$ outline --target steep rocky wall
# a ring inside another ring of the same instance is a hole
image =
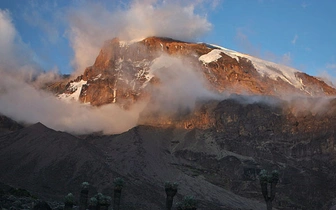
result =
[[[280,106],[271,106],[266,103],[243,104],[235,100],[225,100],[217,104],[212,116],[217,120],[209,120],[216,123],[209,126],[207,130],[193,129],[185,137],[185,146],[189,144],[189,148],[176,147],[176,156],[191,161],[189,166],[199,174],[204,175],[207,180],[245,197],[259,198],[259,193],[258,173],[264,168],[271,170],[277,169],[280,173],[280,182],[278,186],[278,193],[274,206],[279,209],[327,209],[328,204],[336,195],[334,190],[336,179],[335,173],[336,168],[335,159],[336,155],[335,138],[336,121],[335,112],[334,101],[330,101],[329,113],[312,113],[309,109],[305,112],[294,114],[288,111],[289,107],[284,104]]]
[[[247,103],[249,98],[237,96],[230,99],[200,104],[196,113],[189,112],[165,119],[156,117],[157,122],[152,119],[151,126],[139,126],[119,135],[109,136],[89,135],[80,139],[65,133],[53,131],[39,124],[7,134],[0,135],[0,156],[3,161],[0,169],[5,172],[0,177],[11,184],[15,183],[27,189],[32,189],[48,197],[55,193],[60,195],[76,189],[83,180],[93,182],[96,190],[108,191],[114,177],[121,176],[127,180],[127,204],[130,210],[141,203],[143,210],[150,207],[159,208],[163,205],[162,183],[167,180],[180,182],[181,188],[179,198],[187,194],[195,194],[200,200],[201,210],[211,206],[211,209],[262,209],[263,199],[260,190],[258,175],[261,169],[278,170],[281,174],[274,206],[278,209],[328,209],[336,195],[335,159],[336,155],[335,138],[335,100],[330,101],[326,110],[319,112],[313,109],[293,113],[295,105],[273,98]],[[67,184],[61,186],[59,180]]]
[[[20,124],[9,118],[5,116],[0,114],[0,133],[5,132],[9,132],[18,130],[22,128],[23,126]]]
[[[149,76],[149,71],[155,59],[163,55],[167,55],[181,59],[184,64],[191,67],[196,71],[201,71],[207,82],[206,88],[217,93],[234,93],[248,95],[260,95],[275,96],[283,98],[294,95],[309,96],[315,96],[336,95],[336,90],[321,80],[298,71],[289,81],[285,75],[281,75],[285,78],[272,78],[266,74],[262,75],[257,67],[248,58],[238,56],[235,58],[226,54],[222,51],[219,58],[208,62],[204,62],[198,58],[218,48],[200,43],[191,43],[174,40],[168,38],[150,37],[138,42],[125,42],[116,38],[106,41],[95,61],[93,65],[85,69],[84,73],[76,79],[87,81],[81,92],[79,100],[83,102],[98,106],[110,103],[116,103],[122,106],[128,107],[137,101],[151,96],[150,90],[161,83],[157,78]],[[64,91],[64,84],[58,84],[50,85],[49,89],[59,93],[70,93],[76,90],[69,89],[71,80]],[[280,67],[266,66],[270,71],[282,73]],[[300,88],[292,84],[290,80],[300,81]]]

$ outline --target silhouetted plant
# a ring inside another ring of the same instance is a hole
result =
[[[197,202],[193,196],[187,196],[183,198],[182,202],[178,203],[177,205],[177,209],[180,210],[196,210],[197,208]]]
[[[33,210],[52,210],[52,209],[47,202],[43,201],[38,201],[34,206],[32,209]]]
[[[114,182],[114,195],[113,210],[119,210],[120,206],[121,192],[122,189],[124,185],[124,179],[123,179],[119,177],[117,178],[115,178],[113,184]]]
[[[166,200],[166,208],[167,210],[171,210],[173,203],[173,199],[177,192],[178,185],[177,183],[173,183],[173,184],[168,181],[165,184]]]
[[[64,201],[65,207],[64,205],[64,210],[69,210],[73,209],[74,201],[74,197],[72,193],[69,193],[69,194],[65,196]]]
[[[90,198],[89,203],[89,209],[92,210],[107,210],[111,203],[111,198],[110,196],[106,196],[101,193],[99,193],[94,196],[95,197]]]
[[[32,197],[32,196],[27,190],[19,188],[11,188],[9,191],[10,194],[15,196],[22,197]]]
[[[276,186],[279,180],[279,174],[277,170],[272,171],[270,175],[266,170],[262,170],[259,175],[261,188],[263,196],[265,200],[267,206],[267,210],[272,210],[272,201],[274,200],[276,191]],[[268,187],[268,184],[270,184],[270,187]],[[267,190],[270,189],[270,192]]]
[[[88,206],[87,203],[88,205],[88,201],[89,183],[87,182],[83,182],[81,185],[81,189],[79,201],[79,210],[86,210]]]
[[[101,208],[100,209],[102,201],[104,197],[105,196],[101,193],[99,193],[95,195],[96,200],[97,198],[97,203],[96,210],[100,210]]]
[[[97,198],[93,197],[91,198],[90,199],[88,205],[90,210],[96,210],[97,208],[98,201]]]
[[[98,201],[100,206],[100,209],[103,210],[108,210],[108,206],[109,207],[111,203],[111,199],[112,200],[110,196],[106,196],[102,195],[104,196]]]

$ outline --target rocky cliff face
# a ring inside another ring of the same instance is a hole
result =
[[[296,112],[293,104],[273,98],[257,102],[245,103],[247,98],[238,96],[218,102],[214,101],[200,105],[195,113],[189,113],[171,120],[173,123],[162,126],[139,126],[119,135],[105,136],[91,135],[79,138],[62,132],[57,132],[38,124],[9,133],[0,133],[1,181],[33,191],[40,196],[60,198],[69,192],[79,192],[80,182],[89,181],[93,186],[93,192],[100,191],[106,194],[112,194],[113,179],[120,176],[127,180],[122,203],[124,209],[162,209],[164,205],[163,183],[168,180],[180,182],[179,191],[176,199],[180,200],[184,195],[194,195],[199,201],[199,209],[265,209],[260,189],[258,174],[261,169],[277,170],[281,173],[274,205],[277,209],[329,209],[336,194],[334,190],[336,186],[335,165],[336,150],[335,143],[336,106],[334,100],[326,102],[326,110],[307,109],[303,112]]]
[[[0,115],[0,133],[5,132],[9,132],[18,130],[24,127],[22,125],[7,117],[2,115]]]
[[[196,149],[188,149],[178,153],[180,157],[200,163],[200,170],[207,171],[205,177],[212,182],[220,185],[240,195],[257,199],[259,195],[257,194],[258,185],[255,181],[261,168],[280,170],[281,178],[278,188],[279,193],[275,203],[277,209],[322,209],[327,207],[327,203],[335,197],[333,189],[335,180],[334,174],[335,168],[334,162],[336,153],[335,146],[335,108],[332,115],[307,113],[295,115],[289,114],[282,108],[259,103],[244,105],[235,100],[221,101],[215,109],[214,114],[216,124],[205,133],[198,130],[190,132],[189,140],[187,144]]]
[[[106,42],[99,54],[93,66],[87,68],[84,73],[75,80],[68,83],[65,89],[57,89],[52,86],[49,88],[59,93],[61,98],[73,98],[84,103],[89,103],[96,106],[112,103],[117,103],[123,106],[128,106],[142,98],[150,97],[150,91],[154,84],[160,83],[156,76],[151,74],[151,69],[156,68],[154,64],[157,58],[164,54],[179,58],[185,63],[191,66],[196,71],[200,71],[208,82],[206,86],[209,90],[219,93],[225,92],[242,94],[270,95],[282,97],[295,94],[300,95],[313,96],[336,95],[336,90],[321,80],[294,69],[263,60],[217,46],[198,43],[190,43],[178,41],[167,38],[150,37],[138,42],[123,42],[116,38]],[[169,71],[168,67],[165,71]]]
[[[73,99],[96,106],[113,103],[118,104],[126,109],[134,103],[144,99],[154,100],[151,95],[153,90],[164,83],[152,73],[153,68],[160,68],[164,71],[170,71],[174,69],[155,65],[162,54],[180,58],[181,62],[201,74],[207,80],[206,89],[218,93],[239,93],[219,100],[200,100],[196,102],[195,109],[182,109],[172,115],[164,115],[146,110],[141,114],[139,126],[119,135],[105,136],[90,135],[78,137],[65,133],[53,131],[40,124],[25,128],[0,133],[0,172],[0,178],[7,183],[37,192],[47,197],[61,198],[70,191],[75,191],[81,182],[88,181],[94,185],[94,191],[103,191],[105,195],[111,193],[113,178],[122,176],[126,181],[124,209],[162,209],[164,205],[164,193],[162,189],[164,181],[176,181],[180,183],[178,199],[185,195],[192,194],[200,201],[198,209],[265,209],[257,176],[261,169],[277,169],[281,174],[274,206],[278,209],[329,209],[336,197],[335,156],[336,100],[324,96],[335,96],[336,90],[321,80],[294,69],[266,61],[217,46],[212,45],[182,42],[165,38],[151,37],[138,42],[127,43],[116,39],[106,42],[93,66],[87,68],[83,74],[73,81],[52,84],[49,88],[57,92],[59,97],[66,100]]]

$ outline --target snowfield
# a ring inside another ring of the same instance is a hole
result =
[[[199,60],[206,64],[209,63],[216,61],[222,57],[220,54],[220,53],[224,51],[222,50],[215,49],[213,50],[207,54],[203,55],[199,57]]]
[[[268,77],[274,80],[278,80],[279,78],[295,87],[304,90],[304,85],[301,79],[296,77],[296,73],[300,72],[299,70],[283,65],[274,63],[269,61],[266,61],[246,54],[240,53],[217,45],[209,44],[208,45],[219,49],[214,49],[207,54],[200,56],[199,60],[205,64],[207,64],[216,61],[222,57],[219,53],[223,53],[235,59],[239,62],[239,57],[245,58],[251,61],[253,65],[259,74],[264,77]]]

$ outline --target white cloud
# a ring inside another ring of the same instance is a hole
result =
[[[336,79],[334,75],[333,77],[328,71],[320,69],[319,71],[318,69],[318,77],[319,77],[327,84],[333,87],[335,87],[336,83]]]
[[[10,13],[5,10],[0,10],[0,75],[0,113],[20,122],[31,123],[41,122],[47,126],[57,130],[67,131],[74,133],[88,133],[102,131],[105,133],[118,133],[127,130],[136,125],[139,113],[143,108],[143,104],[138,104],[129,110],[125,111],[115,105],[107,105],[99,108],[95,107],[87,106],[77,103],[67,103],[55,97],[54,95],[35,88],[31,82],[38,85],[41,82],[49,81],[55,79],[55,75],[52,71],[45,74],[38,71],[30,51],[22,41],[13,24]]]
[[[146,102],[136,104],[126,111],[114,104],[105,105],[100,107],[94,107],[74,102],[66,102],[57,98],[52,94],[38,89],[32,85],[55,78],[52,72],[45,74],[38,71],[30,50],[22,41],[13,23],[9,12],[0,10],[0,86],[0,113],[20,122],[31,123],[40,122],[53,129],[82,134],[102,131],[107,134],[123,132],[137,125],[140,112],[146,107]],[[146,35],[150,33],[163,36],[166,34],[156,34],[156,30],[159,30],[159,23],[164,24],[178,37],[194,39],[202,32],[206,32],[208,28],[207,21],[194,14],[192,7],[185,7],[177,8],[173,5],[161,5],[158,9],[150,5],[134,5],[129,10],[113,14],[98,6],[96,13],[98,17],[92,17],[92,10],[88,17],[84,14],[73,17],[76,24],[71,33],[76,33],[73,40],[83,53],[99,49],[100,41],[108,39],[113,35],[125,33],[126,38],[133,39],[129,30],[140,30],[139,34]],[[156,98],[160,104],[159,109],[163,107],[173,111],[180,108],[193,108],[197,99],[208,93],[203,86],[202,77],[190,66],[186,65],[177,58],[163,57],[155,61],[156,65],[167,63],[173,67],[166,67],[169,71],[159,68],[152,72],[161,80],[162,84],[153,94],[158,94]],[[159,14],[163,15],[158,22],[151,20]],[[144,29],[132,22],[138,18]],[[176,16],[173,23],[164,19],[172,16]],[[121,24],[130,22],[130,29]],[[145,21],[155,25],[147,26],[141,21]],[[191,27],[183,32],[181,26]],[[206,27],[197,24],[197,20],[206,25]],[[105,17],[101,23],[99,17]],[[86,12],[80,9],[79,13]],[[115,14],[121,14],[121,18]],[[147,12],[153,13],[148,16]],[[122,23],[112,23],[120,21]],[[92,48],[87,48],[86,44]],[[112,17],[117,19],[108,19]],[[96,54],[91,58],[95,58]],[[140,10],[147,9],[147,11]],[[115,26],[115,28],[108,27]]]
[[[0,73],[13,74],[20,77],[25,80],[28,81],[32,80],[34,76],[38,73],[36,64],[33,61],[33,53],[25,43],[23,43],[14,26],[12,22],[11,13],[7,10],[0,10],[0,38],[1,36],[0,43]]]
[[[155,59],[150,69],[150,74],[154,75],[160,81],[160,85],[153,88],[151,93],[153,100],[157,106],[153,108],[162,112],[175,112],[181,109],[193,110],[197,101],[201,99],[212,99],[220,97],[207,89],[207,81],[202,74],[200,70],[190,65],[188,61],[178,58],[166,55],[161,55],[159,58]]]
[[[73,133],[82,134],[102,131],[107,134],[124,132],[135,126],[137,122],[140,111],[143,109],[142,105],[138,105],[127,111],[122,109],[116,105],[106,105],[99,108],[81,104],[75,102],[67,103],[57,98],[51,94],[37,89],[26,83],[11,77],[0,77],[0,84],[1,95],[0,106],[0,113],[20,122],[31,123],[35,123],[40,122],[51,128],[58,130],[65,131]]]
[[[296,34],[291,42],[291,43],[295,45],[299,37],[297,34]]]
[[[0,49],[2,49],[0,52],[1,53],[0,62],[5,62],[4,56],[5,57],[7,53],[11,53],[16,49],[13,49],[13,46],[14,40],[16,36],[16,31],[12,24],[12,20],[10,14],[8,10],[0,10],[0,33],[1,37],[0,42]]]
[[[125,9],[118,9],[113,11],[109,10],[101,3],[95,3],[91,2],[69,10],[69,14],[70,28],[69,35],[75,55],[73,62],[77,70],[77,74],[83,72],[85,68],[92,65],[104,41],[117,37],[123,40],[141,39],[151,36],[160,36],[189,41],[196,40],[201,37],[206,33],[211,30],[212,25],[208,22],[206,18],[195,13],[195,5],[191,3],[182,5],[179,1],[158,1],[153,0],[149,1],[134,1]]]
[[[285,53],[282,57],[282,62],[281,63],[285,65],[290,65],[292,60],[291,55],[291,54],[292,53],[289,52]]]

